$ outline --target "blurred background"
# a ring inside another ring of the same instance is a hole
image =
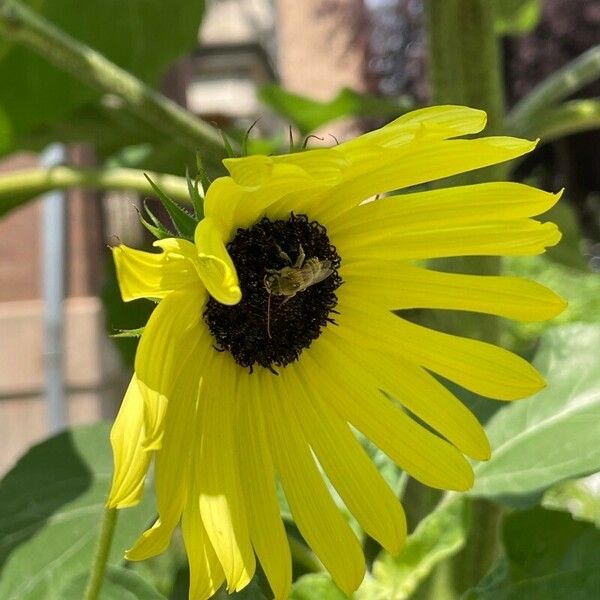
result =
[[[153,66],[147,80],[154,80],[165,94],[238,140],[259,119],[249,137],[249,151],[271,152],[286,146],[289,126],[298,141],[311,134],[308,144],[330,144],[384,123],[411,106],[429,103],[427,47],[422,0],[207,0],[196,42],[183,55],[177,47],[149,59]],[[124,306],[118,299],[108,246],[115,237],[138,248],[150,241],[137,216],[147,198],[128,192],[71,191],[47,196],[12,209],[0,221],[0,473],[4,473],[29,445],[66,426],[113,417],[130,374],[135,340],[109,338],[110,333],[143,324],[151,305]],[[0,64],[0,106],[20,117],[9,129],[0,110],[1,153],[0,174],[38,164],[135,166],[180,174],[194,163],[193,152],[163,141],[122,111],[117,99],[104,95],[82,95],[67,103],[57,90],[63,79],[46,81],[40,72],[56,75],[55,68],[20,47]],[[566,242],[554,258],[557,268],[542,271],[557,284],[587,290],[576,309],[586,319],[597,319],[600,260],[600,130],[575,133],[552,130],[544,144],[515,170],[514,177],[552,190],[567,187],[566,202],[557,218],[566,234]],[[526,6],[504,31],[502,49],[507,102],[509,110],[542,80],[600,42],[600,0],[546,0],[542,2],[511,2],[516,7]],[[142,55],[155,43],[145,33],[137,39],[133,27],[120,50],[127,57]],[[18,76],[30,79],[31,97],[16,97],[10,81]],[[574,99],[600,97],[598,80],[570,96]],[[539,332],[522,329],[506,333],[523,346]],[[67,29],[75,27],[64,8],[49,17]],[[112,44],[91,36],[90,46]],[[45,86],[43,96],[35,95],[36,82]],[[534,265],[527,268],[539,276],[542,268]]]

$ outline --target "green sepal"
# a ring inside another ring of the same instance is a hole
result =
[[[204,200],[199,191],[198,186],[198,182],[196,179],[195,181],[190,177],[188,168],[186,166],[186,177],[188,192],[192,201],[194,207],[195,217],[199,222],[204,216]]]
[[[226,135],[223,130],[219,130],[219,132],[222,138],[226,153],[229,158],[235,158],[237,157]]]
[[[158,239],[162,239],[174,237],[173,233],[167,229],[151,211],[148,207],[146,202],[144,202],[144,209],[148,216],[152,220],[152,224],[148,222],[140,212],[139,214],[140,222],[152,235]]]
[[[212,183],[204,167],[202,159],[199,153],[196,153],[196,159],[197,177],[199,180],[199,182],[203,189],[205,196],[207,191]]]
[[[263,117],[258,117],[250,126],[246,131],[243,138],[242,145],[242,155],[247,157],[248,153],[248,141],[250,133],[252,130],[257,124],[261,119]]]
[[[144,175],[156,193],[159,199],[168,213],[179,235],[189,240],[193,240],[194,232],[198,221],[189,213],[178,204],[166,195],[164,191],[145,174]]]
[[[133,329],[129,329],[117,330],[117,333],[110,334],[110,338],[139,338],[143,333],[145,326],[139,328]]]

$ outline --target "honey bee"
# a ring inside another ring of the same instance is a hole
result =
[[[288,254],[279,248],[280,256],[286,260],[290,265],[279,269],[267,269],[267,273],[264,278],[264,284],[269,296],[267,310],[267,330],[269,338],[271,338],[270,325],[270,317],[271,295],[285,296],[284,304],[297,294],[322,281],[333,273],[330,260],[321,260],[316,257],[306,258],[304,250],[300,244],[297,260],[293,263]]]

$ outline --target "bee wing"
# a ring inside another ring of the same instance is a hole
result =
[[[320,268],[318,272],[314,273],[311,281],[311,285],[317,284],[322,281],[328,277],[333,273],[333,269],[329,267],[331,267],[331,261],[327,260],[320,263]]]

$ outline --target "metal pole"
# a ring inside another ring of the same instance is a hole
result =
[[[66,241],[65,236],[65,194],[61,190],[44,194],[41,226],[42,250],[41,258],[44,311],[44,348],[45,392],[49,432],[55,433],[65,428],[68,422],[64,375],[64,314]],[[41,164],[45,167],[53,167],[64,163],[66,154],[64,145],[56,143],[47,147],[41,155]]]

